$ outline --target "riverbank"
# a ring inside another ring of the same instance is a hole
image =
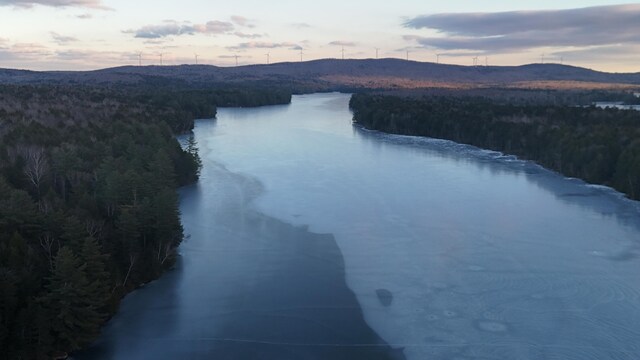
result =
[[[216,121],[197,121],[194,133],[204,165],[199,183],[181,190],[181,216],[187,237],[179,249],[181,255],[175,270],[128,296],[92,352],[86,359],[110,359],[187,358],[214,353],[222,357],[244,345],[287,359],[298,353],[295,344],[313,359],[313,352],[352,352],[361,345],[386,349],[388,358],[401,354],[408,359],[529,359],[560,358],[570,360],[640,358],[635,341],[640,322],[639,258],[640,219],[637,202],[624,199],[619,193],[566,178],[533,163],[445,140],[384,134],[353,126],[348,94],[295,95],[290,105],[255,108],[220,108]],[[305,347],[303,337],[341,338],[340,322],[329,314],[335,306],[351,308],[349,319],[364,319],[369,330],[358,324],[354,331],[360,338],[342,338],[348,345],[326,349],[319,342]],[[355,344],[368,338],[372,331],[387,344]],[[298,287],[305,291],[298,295],[307,308],[295,308],[293,293]],[[343,282],[358,301],[358,309],[353,308]],[[317,296],[328,309],[306,297],[304,292]],[[334,254],[333,241],[339,250],[344,270]],[[330,272],[326,281],[314,269]],[[241,354],[261,359],[261,355],[247,351]],[[331,320],[315,322],[321,314]]]
[[[630,359],[639,354],[632,344],[637,319],[629,314],[639,308],[637,246],[639,226],[637,203],[619,198],[621,194],[585,185],[582,181],[570,180],[528,162],[452,142],[363,131],[352,125],[352,115],[348,109],[349,95],[335,93],[295,96],[290,106],[251,109],[221,109],[216,123],[199,123],[194,131],[203,149],[202,156],[223,163],[230,171],[258,178],[266,191],[255,200],[255,208],[263,214],[297,226],[307,226],[312,233],[332,233],[344,260],[347,284],[356,296],[368,325],[393,348],[402,348],[407,359],[500,358],[616,359],[626,353]],[[594,339],[602,339],[596,348]]]
[[[354,113],[353,120],[366,128],[394,134],[421,136],[450,140],[512,155],[535,162],[570,177],[580,178],[590,183],[610,186],[636,200],[640,199],[640,112],[613,108],[583,107],[536,104],[512,104],[479,97],[456,97],[434,96],[417,99],[388,96],[357,94],[352,97],[350,106]]]
[[[197,150],[193,144],[183,150],[173,134],[192,130],[195,118],[214,117],[217,105],[238,104],[248,106],[290,102],[291,94],[284,91],[261,92],[257,89],[213,89],[163,85],[117,88],[43,84],[39,85],[0,85],[0,281],[2,312],[0,320],[0,347],[8,359],[37,359],[75,351],[88,345],[99,335],[101,326],[117,311],[120,300],[129,292],[159,277],[172,267],[176,257],[176,250],[183,238],[183,228],[179,217],[177,187],[197,182],[199,169]]]
[[[403,359],[402,351],[392,349],[369,328],[354,294],[346,285],[343,258],[332,235],[311,233],[304,227],[291,225],[255,211],[252,201],[263,193],[262,186],[257,180],[230,172],[221,165],[206,161],[201,180],[208,185],[191,186],[181,190],[181,213],[188,239],[180,247],[181,259],[175,271],[127,297],[118,314],[106,328],[100,340],[89,349],[73,358],[95,360],[120,358],[135,359],[205,358],[234,359]]]

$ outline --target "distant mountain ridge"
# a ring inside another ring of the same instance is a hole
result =
[[[147,66],[126,66],[90,71],[37,71],[0,69],[0,83],[5,84],[72,83],[103,84],[136,83],[153,80],[158,81],[181,81],[186,83],[217,84],[248,82],[296,84],[302,86],[332,89],[338,89],[342,87],[383,88],[401,88],[475,86],[514,86],[545,82],[576,82],[596,84],[604,84],[634,87],[640,86],[640,73],[607,73],[573,66],[557,64],[534,64],[519,66],[464,66],[390,59],[343,60],[327,59],[299,62],[289,62],[266,65],[250,65],[235,67],[221,67],[209,65]]]

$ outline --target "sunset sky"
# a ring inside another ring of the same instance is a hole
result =
[[[0,67],[42,70],[80,70],[138,64],[138,53],[142,52],[142,65],[159,64],[161,52],[164,65],[195,63],[195,54],[199,54],[199,63],[226,66],[234,66],[236,54],[240,64],[266,63],[268,52],[272,62],[299,61],[301,48],[305,60],[340,56],[344,46],[346,58],[374,58],[379,47],[379,56],[405,58],[408,50],[410,60],[436,61],[436,54],[441,54],[440,63],[471,65],[475,56],[492,65],[515,65],[538,62],[558,62],[612,72],[640,72],[640,3],[580,0],[576,1],[470,1],[380,0],[358,1],[333,0],[315,1],[300,0],[292,1],[235,0],[226,2],[198,0],[169,1],[131,0],[0,0]]]

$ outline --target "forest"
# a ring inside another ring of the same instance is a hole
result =
[[[197,181],[201,165],[195,141],[191,139],[181,146],[174,135],[192,129],[196,118],[214,118],[217,106],[251,106],[289,103],[292,95],[286,92],[238,88],[221,89],[156,87],[119,89],[62,85],[0,85],[0,346],[2,359],[51,359],[82,348],[96,339],[102,326],[115,312],[122,297],[134,289],[158,277],[176,262],[176,249],[184,237],[179,215],[177,188]]]
[[[396,134],[421,136],[444,139],[514,155],[533,161],[567,176],[580,178],[590,183],[606,185],[621,191],[633,199],[640,200],[640,112],[632,110],[603,109],[592,106],[576,106],[539,103],[511,103],[478,96],[426,96],[414,98],[368,94],[355,94],[350,101],[354,122],[366,128]]]

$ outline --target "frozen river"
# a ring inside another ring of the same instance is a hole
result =
[[[347,94],[296,95],[291,105],[248,109],[219,109],[217,120],[199,120],[194,131],[204,163],[200,184],[182,190],[181,212],[186,234],[191,235],[181,246],[182,258],[175,271],[127,297],[95,346],[82,355],[81,359],[404,359],[625,359],[640,360],[640,215],[637,202],[628,201],[614,191],[567,178],[514,158],[445,141],[386,135],[352,126]]]

